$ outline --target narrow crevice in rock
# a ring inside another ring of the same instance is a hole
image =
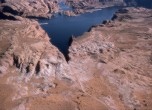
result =
[[[30,71],[30,66],[27,66],[26,69],[26,73],[29,73]]]
[[[38,61],[38,62],[35,69],[37,76],[40,71],[40,61]]]
[[[20,68],[20,63],[19,65],[18,57],[14,55],[13,56],[13,64],[18,68]]]
[[[14,15],[19,15],[21,14],[17,11],[8,6],[4,6],[2,9],[2,12],[6,13],[4,12],[6,12],[10,13]]]
[[[2,19],[13,20],[17,20],[14,16],[3,14],[5,13],[0,12],[0,19]]]
[[[68,43],[68,53],[65,55],[64,55],[66,59],[67,63],[70,59],[69,54],[69,47],[72,45],[73,39],[76,37],[72,36],[71,36]]]

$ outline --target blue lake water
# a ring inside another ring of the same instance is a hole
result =
[[[119,9],[121,8],[119,7],[109,7],[111,8],[107,8],[89,13],[82,14],[78,16],[74,17],[69,17],[62,15],[57,15],[53,18],[49,20],[42,19],[44,20],[39,20],[39,23],[44,25],[41,25],[42,27],[48,34],[51,38],[51,42],[65,55],[67,55],[69,46],[69,40],[73,34],[73,36],[79,36],[83,34],[85,32],[89,30],[91,26],[95,25],[100,24],[105,20],[110,20],[115,12]]]

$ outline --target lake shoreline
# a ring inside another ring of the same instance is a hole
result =
[[[98,10],[91,12],[93,13],[88,12],[83,14],[81,14],[78,16],[70,17],[63,15],[57,15],[51,19],[47,20],[43,19],[40,19],[39,22],[41,24],[45,24],[40,26],[47,32],[51,39],[51,43],[57,47],[66,57],[68,55],[69,41],[73,35],[74,36],[76,37],[82,35],[86,32],[93,26],[103,24],[101,23],[105,20],[111,20],[111,19],[116,11],[122,8],[123,7],[109,7],[107,8],[103,8],[102,10]]]

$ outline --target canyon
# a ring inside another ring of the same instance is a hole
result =
[[[26,0],[18,2],[17,0],[0,0],[0,11],[0,98],[0,110],[151,110],[152,104],[152,9],[128,7],[121,9],[114,14],[111,20],[107,20],[100,24],[91,27],[89,31],[80,36],[74,37],[71,38],[71,44],[69,48],[68,60],[66,60],[64,56],[57,47],[51,44],[51,39],[45,31],[35,19],[28,19],[31,18],[47,18],[55,13],[59,10],[58,6],[53,7],[58,4],[58,1],[36,0],[38,1],[30,0]],[[50,11],[51,8],[55,11]]]

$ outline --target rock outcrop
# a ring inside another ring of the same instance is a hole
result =
[[[1,32],[0,35],[0,45],[1,43],[0,49],[0,53],[1,57],[0,62],[0,72],[3,76],[3,73],[7,72],[8,68],[14,65],[23,75],[32,76],[33,74],[42,76],[47,74],[49,78],[50,75],[55,76],[56,71],[62,71],[64,74],[63,70],[60,70],[60,66],[62,69],[62,64],[66,64],[65,58],[64,57],[59,51],[57,48],[50,44],[49,38],[46,33],[46,32],[42,30],[38,23],[35,21],[31,21],[27,19],[20,18],[20,20],[15,21],[1,20],[0,23],[2,27],[0,27]]]
[[[18,102],[21,98],[35,95],[46,92],[47,89],[53,88],[56,86],[54,83],[55,80],[63,80],[67,79],[67,80],[71,81],[68,68],[67,63],[63,55],[59,51],[57,48],[50,44],[49,38],[36,21],[31,21],[27,19],[23,18],[16,18],[19,19],[15,21],[7,20],[0,20],[0,60],[0,89],[3,91],[0,91],[0,95],[2,98],[2,100],[0,100],[0,109],[3,110],[7,109],[12,110],[26,110],[27,108],[26,109],[22,108],[23,106],[21,100],[21,105],[18,105],[18,109],[14,108]],[[9,98],[9,100],[2,101],[7,98]],[[5,106],[6,103],[9,106]],[[12,91],[11,93],[9,92]],[[9,94],[11,95],[6,95]]]
[[[0,5],[1,5],[0,13],[6,14],[9,13],[13,15],[16,15],[24,17],[37,18],[48,18],[52,16],[52,14],[58,12],[59,8],[58,3],[56,0],[2,0]]]
[[[76,75],[77,79],[80,84],[82,89],[92,100],[96,100],[106,106],[108,110],[150,110],[152,106],[152,99],[151,101],[152,95],[152,84],[151,86],[152,80],[152,47],[152,10],[141,8],[135,9],[137,8],[128,8],[118,11],[113,18],[113,21],[107,21],[100,25],[92,28],[89,33],[88,31],[83,35],[77,38],[73,38],[73,43],[69,50],[69,55],[70,59],[69,64]],[[102,110],[101,108],[98,110]]]

